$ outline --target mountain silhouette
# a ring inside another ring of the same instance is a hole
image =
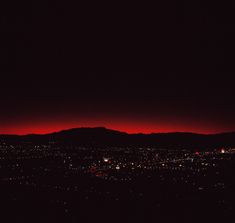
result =
[[[135,134],[130,134],[114,130],[108,129],[104,127],[98,127],[94,128],[75,128],[52,133],[48,134],[41,135],[37,134],[32,134],[20,136],[18,135],[0,135],[0,140],[10,143],[30,143],[34,144],[47,143],[51,143],[71,145],[84,146],[98,147],[119,146],[138,147],[143,146],[149,146],[158,148],[181,149],[213,149],[221,147],[231,147],[235,146],[235,132],[216,134],[208,134],[210,135],[182,132],[167,133]]]

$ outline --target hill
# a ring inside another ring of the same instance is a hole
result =
[[[123,132],[113,130],[102,127],[98,127],[94,128],[75,128],[58,132],[42,135],[33,134],[20,136],[18,135],[0,135],[0,140],[10,143],[31,143],[35,144],[46,143],[53,143],[74,145],[83,146],[103,147],[110,146],[148,146],[162,148],[181,148],[192,149],[215,148],[227,146],[235,147],[235,132],[216,134],[211,134],[209,135],[183,132],[167,133],[135,134],[130,134]]]

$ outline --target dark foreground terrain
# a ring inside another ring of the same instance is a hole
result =
[[[182,149],[169,150],[165,149],[147,148],[112,147],[102,148],[56,145],[52,143],[37,145],[31,144],[25,145],[9,144],[2,141],[0,145],[0,205],[2,222],[32,222],[36,223],[59,222],[188,222],[234,222],[235,204],[234,182],[235,152],[234,148],[223,148],[201,152]]]

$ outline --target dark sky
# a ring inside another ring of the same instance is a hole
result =
[[[102,126],[130,132],[151,132],[188,131],[208,133],[231,131],[235,131],[234,74],[234,8],[234,3],[206,5],[204,1],[193,1],[182,3],[168,1],[157,6],[129,5],[70,5],[63,0],[55,3],[42,3],[26,5],[21,2],[13,7],[10,3],[1,7],[1,35],[4,39],[1,43],[0,62],[1,77],[0,100],[0,133],[40,133],[53,131],[65,128],[84,126]]]

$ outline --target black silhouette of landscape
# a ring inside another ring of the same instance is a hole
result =
[[[234,187],[233,174],[235,154],[235,133],[228,133],[208,135],[188,133],[140,134],[129,134],[101,127],[97,128],[81,128],[71,129],[44,135],[0,135],[0,142],[1,177],[0,184],[1,205],[2,215],[11,222],[117,222],[227,222],[234,217]]]
[[[0,135],[1,138],[9,142],[14,143],[48,143],[52,140],[55,144],[59,144],[69,145],[102,147],[113,146],[150,146],[158,148],[179,149],[177,150],[186,149],[191,149],[198,150],[202,151],[206,149],[214,149],[224,147],[235,147],[235,132],[224,133],[218,134],[199,134],[183,132],[169,133],[134,134],[130,134],[114,130],[108,129],[104,127],[90,128],[86,128],[76,128],[43,135],[32,134],[20,136],[18,135]]]

